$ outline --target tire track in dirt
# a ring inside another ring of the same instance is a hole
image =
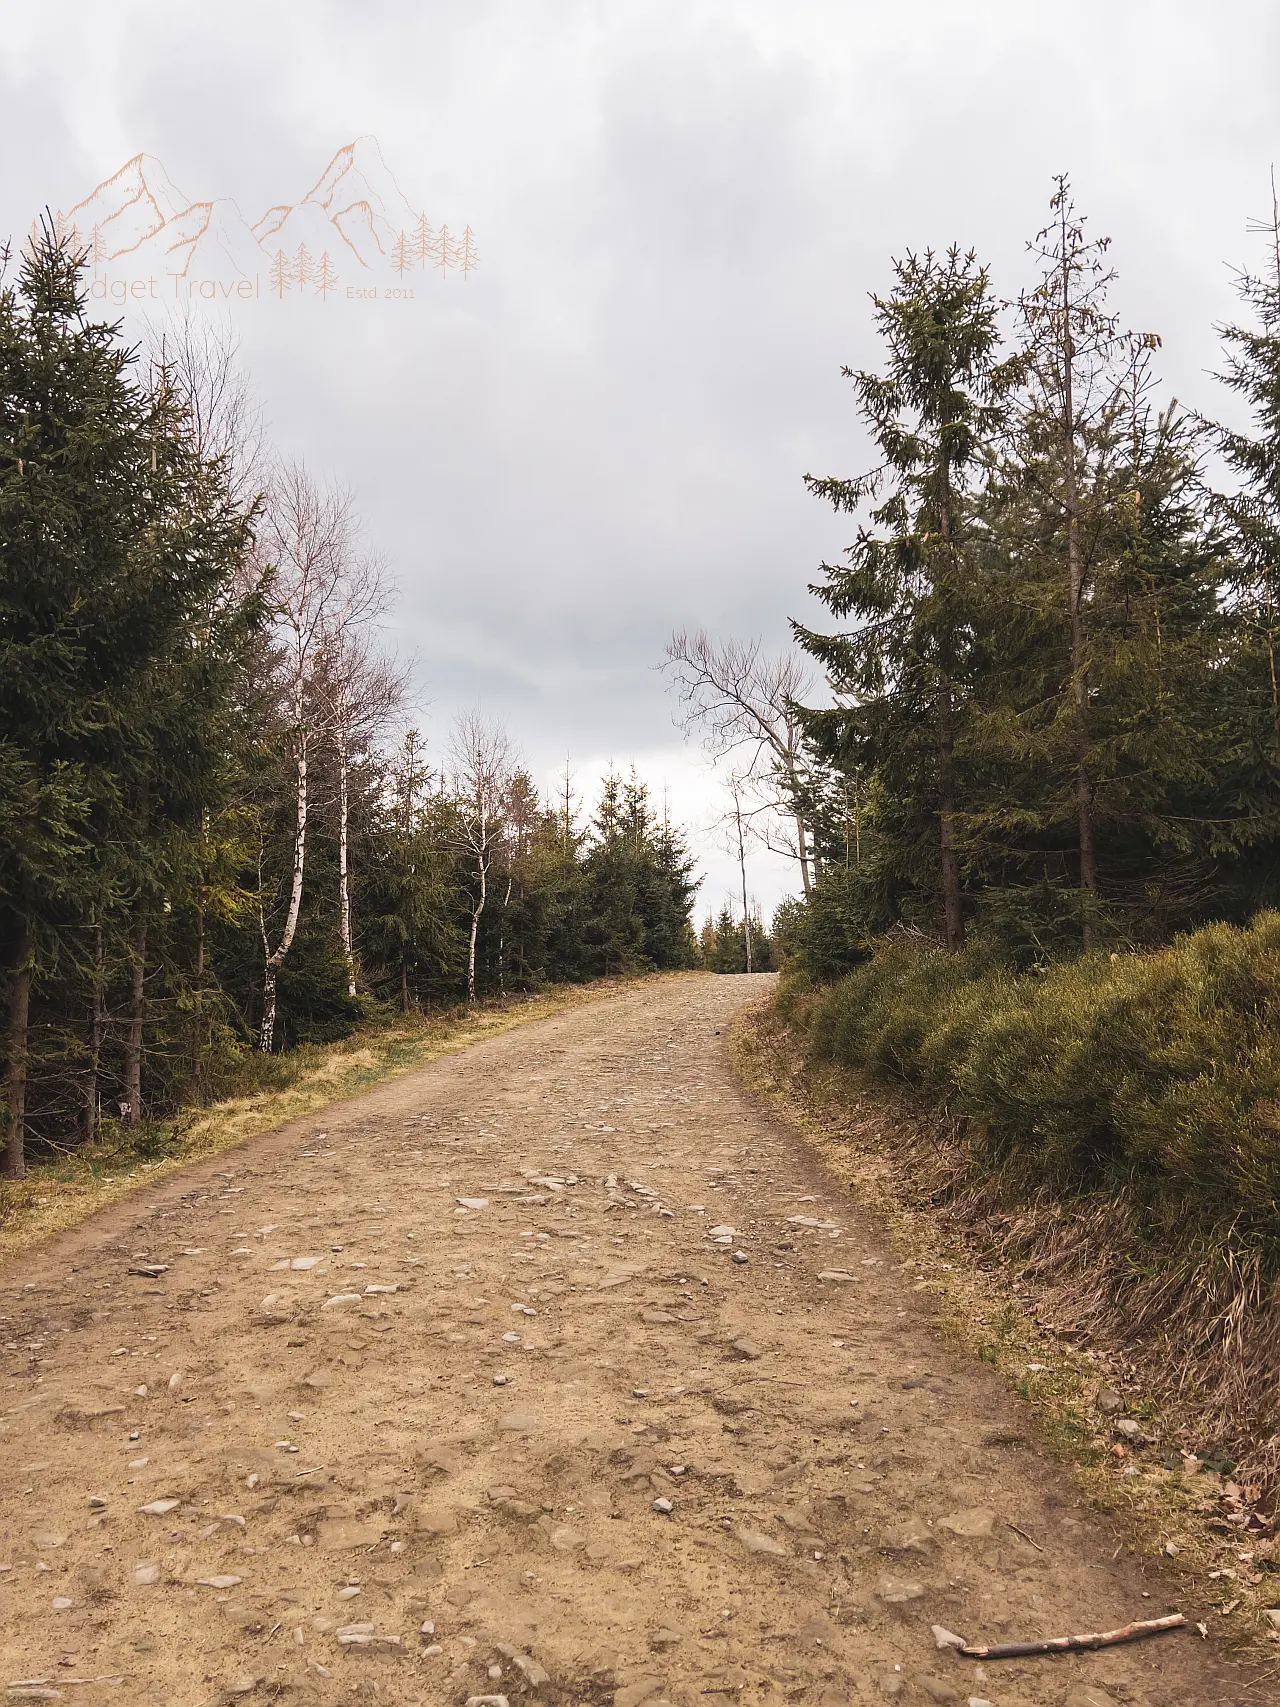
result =
[[[941,1702],[1153,1707],[1256,1702],[1228,1652],[1184,1634],[1105,1653],[977,1666],[936,1643],[934,1625],[983,1641],[1108,1627],[1168,1610],[1166,1582],[1110,1559],[1114,1541],[1024,1440],[1024,1420],[996,1377],[943,1343],[929,1298],[823,1168],[733,1081],[723,1033],[764,981],[707,977],[647,986],[509,1033],[143,1191],[8,1267],[0,1284],[3,1675],[10,1699],[181,1706],[244,1700],[458,1704],[492,1696],[576,1704]]]

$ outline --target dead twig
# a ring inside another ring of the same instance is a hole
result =
[[[1108,1632],[1073,1635],[1032,1641],[981,1646],[967,1643],[958,1650],[964,1656],[982,1660],[1093,1649],[1124,1643],[1184,1626],[1187,1620],[1180,1612],[1155,1619],[1134,1622]]]
[[[762,1383],[779,1384],[807,1388],[813,1384],[808,1381],[766,1376],[748,1378],[744,1381],[739,1383],[739,1386]]]
[[[1043,1553],[1046,1550],[1030,1536],[1030,1535],[1017,1525],[1009,1522],[1007,1526],[1037,1550]]]

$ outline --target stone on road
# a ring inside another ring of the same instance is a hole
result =
[[[1115,1539],[1025,1442],[1029,1427],[996,1375],[952,1348],[882,1232],[801,1144],[734,1082],[726,1037],[735,1010],[768,993],[769,980],[703,976],[654,982],[512,1031],[147,1188],[6,1267],[0,1281],[4,1360],[0,1611],[9,1698],[188,1707],[232,1701],[441,1703],[806,1704],[991,1700],[998,1707],[1118,1700],[1130,1707],[1208,1707],[1251,1699],[1227,1652],[1183,1634],[1111,1652],[973,1665],[955,1647],[1114,1626],[1166,1610],[1172,1582],[1111,1559]]]

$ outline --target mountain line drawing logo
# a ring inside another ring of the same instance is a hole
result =
[[[158,157],[140,152],[67,212],[54,215],[55,231],[83,254],[90,270],[89,297],[122,306],[133,300],[221,301],[246,300],[413,300],[428,278],[469,277],[481,259],[471,226],[434,225],[409,203],[384,161],[375,138],[363,135],[338,150],[312,189],[298,202],[276,204],[251,226],[231,198],[192,202],[172,181]]]

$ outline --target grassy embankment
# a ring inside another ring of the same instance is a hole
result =
[[[1280,915],[1267,914],[1247,930],[1211,926],[1153,955],[1098,956],[1037,975],[1016,975],[974,952],[955,957],[899,939],[839,984],[822,990],[784,979],[775,1007],[756,1013],[738,1034],[739,1063],[750,1083],[781,1102],[858,1193],[887,1215],[923,1284],[938,1288],[954,1331],[1007,1374],[1042,1416],[1045,1438],[1082,1473],[1094,1499],[1138,1518],[1134,1534],[1175,1557],[1225,1623],[1280,1638],[1264,1608],[1280,1606],[1280,1546],[1274,1537],[1280,1450]]]
[[[235,1094],[210,1106],[188,1109],[171,1120],[147,1123],[129,1132],[112,1125],[104,1141],[57,1158],[36,1160],[24,1182],[0,1181],[0,1261],[12,1257],[49,1235],[80,1223],[101,1208],[192,1163],[361,1092],[484,1039],[649,980],[639,977],[602,980],[579,986],[561,986],[535,995],[482,1003],[472,1012],[464,1006],[427,1017],[412,1015],[362,1027],[338,1044],[306,1045],[278,1056],[245,1055]]]

